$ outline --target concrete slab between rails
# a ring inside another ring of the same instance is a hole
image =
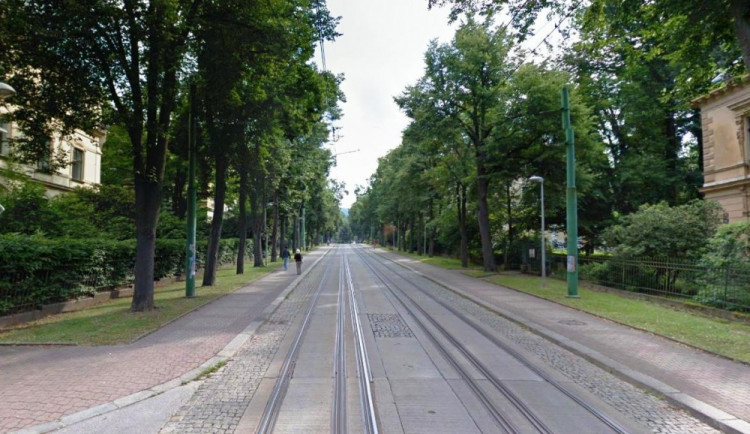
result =
[[[412,267],[404,261],[395,261],[388,257],[391,261],[430,281],[462,296],[502,316],[511,321],[524,326],[536,334],[582,357],[588,361],[628,382],[662,397],[673,405],[683,409],[698,419],[721,431],[734,434],[750,434],[750,422],[743,420],[683,392],[652,377],[634,370],[608,357],[601,353],[553,331],[546,327],[478,297],[460,288],[453,286],[420,271]]]

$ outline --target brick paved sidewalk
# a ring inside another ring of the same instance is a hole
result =
[[[36,431],[51,429],[127,405],[177,386],[184,380],[194,378],[204,369],[220,360],[217,354],[254,323],[259,324],[263,311],[298,277],[291,266],[286,272],[280,268],[269,275],[233,293],[206,305],[132,344],[115,346],[79,347],[0,346],[0,432],[9,432],[34,427]],[[318,251],[307,255],[309,265],[323,253]]]
[[[668,339],[615,323],[583,312],[465,275],[459,271],[442,269],[378,249],[379,253],[408,268],[415,270],[426,277],[487,306],[506,317],[519,323],[628,380],[659,394],[717,428],[730,432],[750,433],[750,366],[685,346]]]

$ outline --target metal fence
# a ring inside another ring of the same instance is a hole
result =
[[[750,265],[741,263],[729,263],[720,267],[710,267],[695,261],[671,258],[645,258],[595,257],[579,256],[579,276],[581,280],[623,290],[634,292],[693,301],[701,304],[728,310],[750,312]],[[566,255],[550,255],[547,266],[549,275],[564,278],[566,274]],[[537,259],[529,259],[528,265],[531,271],[539,274],[541,261]]]

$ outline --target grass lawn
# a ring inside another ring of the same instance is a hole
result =
[[[550,278],[546,279],[546,289],[541,289],[541,279],[535,276],[498,274],[485,272],[479,267],[471,267],[462,272],[472,277],[483,278],[490,282],[537,296],[634,327],[674,339],[681,342],[738,360],[750,363],[750,324],[747,322],[727,320],[699,315],[693,312],[683,311],[642,300],[635,300],[621,297],[616,294],[596,291],[579,286],[580,299],[567,298],[567,285],[566,281]],[[433,258],[397,252],[402,255],[445,268],[460,268],[460,260],[445,258]]]
[[[452,269],[462,269],[460,260],[458,259],[439,256],[430,257],[425,255],[419,255],[415,253],[409,253],[397,251],[389,248],[388,250],[394,253],[417,260],[424,263],[443,268]],[[468,268],[464,269],[486,274],[483,270],[483,267],[470,264]]]
[[[547,279],[545,290],[540,287],[540,278],[533,276],[498,275],[487,279],[494,283],[528,293],[591,313],[606,318],[677,340],[684,343],[732,358],[750,363],[750,323],[707,317],[692,312],[682,311],[641,300],[635,300],[621,297],[616,294],[596,291],[579,286],[580,299],[567,298],[567,282],[555,279]]]
[[[145,333],[155,330],[178,317],[222,296],[232,292],[269,273],[272,267],[254,267],[250,263],[245,265],[245,275],[235,275],[235,266],[231,265],[217,271],[216,285],[209,287],[196,287],[196,296],[189,299],[185,297],[185,282],[177,282],[155,289],[154,301],[156,310],[146,313],[133,313],[129,311],[131,298],[116,299],[84,310],[51,316],[7,330],[0,331],[0,342],[9,343],[15,342],[32,343],[66,343],[84,345],[106,345],[130,342]],[[200,275],[196,279],[196,285],[200,285]]]

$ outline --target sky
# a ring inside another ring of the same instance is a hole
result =
[[[402,131],[409,121],[392,99],[416,82],[424,73],[424,54],[430,41],[436,39],[443,43],[450,42],[457,25],[448,24],[448,8],[427,10],[427,0],[328,0],[327,5],[332,16],[342,16],[337,30],[341,35],[333,42],[324,42],[326,69],[335,74],[345,74],[341,87],[348,101],[340,104],[344,116],[335,123],[338,139],[330,141],[327,146],[337,157],[337,165],[331,169],[330,178],[345,182],[348,193],[341,202],[341,208],[349,208],[356,199],[353,191],[357,185],[366,186],[369,178],[376,171],[378,159],[400,144]],[[321,56],[319,51],[315,62],[321,65]]]

